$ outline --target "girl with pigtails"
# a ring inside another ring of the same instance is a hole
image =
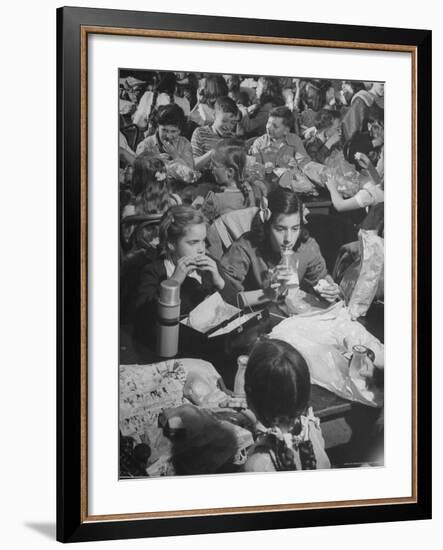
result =
[[[305,360],[297,350],[287,343],[276,339],[263,339],[255,345],[249,357],[245,374],[245,390],[248,406],[253,411],[261,425],[257,426],[259,435],[255,443],[248,451],[248,457],[244,467],[245,472],[253,472],[322,469],[330,468],[330,462],[326,452],[319,419],[313,416],[312,408],[308,408],[311,386],[309,370]]]
[[[232,139],[228,139],[220,141],[214,151],[212,159],[212,170],[217,184],[224,189],[219,192],[210,191],[204,201],[201,208],[203,213],[209,222],[223,214],[230,211],[255,206],[256,196],[250,184],[245,181],[244,176],[246,161],[246,154],[243,144],[240,140]]]
[[[262,199],[260,208],[252,222],[251,230],[235,241],[221,259],[221,268],[225,279],[230,282],[230,294],[227,298],[230,303],[237,304],[238,293],[246,291],[267,290],[270,282],[270,273],[281,264],[283,256],[290,251],[288,268],[297,275],[300,288],[307,292],[314,292],[327,301],[332,303],[339,298],[340,289],[327,272],[326,264],[316,241],[310,237],[305,225],[302,204],[297,194],[288,189],[279,187],[271,192],[268,197]]]

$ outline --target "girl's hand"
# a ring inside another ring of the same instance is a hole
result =
[[[167,140],[163,141],[163,147],[168,155],[169,155],[174,159],[176,159],[179,155],[178,150],[174,142],[166,141]]]
[[[372,163],[366,154],[360,152],[356,152],[354,156],[358,162],[361,167],[367,170]]]
[[[169,162],[171,160],[171,156],[167,153],[161,153],[157,155],[157,158],[159,158],[165,162]]]
[[[247,111],[249,115],[253,115],[259,109],[259,105],[257,104],[251,104],[247,109]]]
[[[374,148],[381,147],[384,143],[384,138],[383,136],[379,136],[372,140],[372,144]]]
[[[328,177],[326,180],[325,185],[326,187],[329,191],[338,189],[337,188],[335,178],[331,177]]]
[[[337,301],[340,297],[340,288],[332,279],[329,274],[324,281],[330,284],[327,287],[325,284],[321,285],[320,280],[314,288],[321,297],[330,303]]]
[[[178,261],[174,272],[171,278],[176,281],[180,284],[182,284],[186,277],[189,273],[196,269],[196,257],[182,256]]]
[[[207,271],[211,273],[214,284],[220,290],[224,288],[225,282],[218,271],[218,267],[216,263],[213,259],[206,255],[202,255],[195,258],[195,262],[197,269],[203,271]]]
[[[326,147],[330,149],[333,146],[340,141],[341,137],[341,132],[338,131],[328,138],[328,139],[325,144]]]

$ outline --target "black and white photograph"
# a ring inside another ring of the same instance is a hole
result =
[[[148,68],[118,68],[118,104],[119,198],[119,402],[118,427],[120,481],[138,478],[290,471],[384,467],[384,263],[384,81],[329,79],[313,74],[228,74],[153,70]]]

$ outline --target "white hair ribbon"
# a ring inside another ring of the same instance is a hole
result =
[[[259,213],[262,223],[264,223],[267,221],[269,221],[272,215],[271,211],[268,206],[268,201],[266,197],[262,197],[260,204],[260,208]]]

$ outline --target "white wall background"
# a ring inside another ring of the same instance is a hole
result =
[[[0,502],[1,546],[9,549],[22,548],[45,549],[55,545],[55,229],[55,8],[64,4],[53,1],[35,3],[24,0],[5,4],[2,9],[2,71],[1,88],[2,212],[1,216],[2,254],[0,294],[2,362],[3,379],[0,406],[2,436]],[[433,521],[351,526],[159,539],[148,542],[152,549],[174,548],[187,549],[296,546],[300,548],[359,549],[387,548],[393,542],[405,549],[415,549],[432,538],[438,540],[443,513],[441,488],[442,483],[440,422],[442,418],[441,399],[438,394],[443,378],[436,359],[434,369],[434,517]],[[195,0],[188,6],[178,0],[163,0],[161,5],[138,0],[81,2],[77,0],[76,5],[97,7],[324,22],[418,28],[431,28],[434,32],[434,60],[443,55],[442,38],[443,25],[436,3],[426,0],[419,3],[406,0],[400,4],[383,0],[372,0],[365,12],[362,5],[346,0],[339,3],[323,0],[312,3],[281,0],[275,4],[230,0],[210,4],[203,0]],[[438,212],[443,199],[442,187],[437,186],[434,195],[434,272],[438,274],[443,266],[437,238],[442,232],[442,215]],[[94,547],[115,548],[145,548],[147,540],[97,542]],[[441,111],[436,109],[433,123],[435,151],[441,150]],[[442,325],[438,312],[443,305],[440,295],[435,291],[434,342],[440,334]],[[438,63],[434,63],[434,95],[441,93],[442,73]]]

